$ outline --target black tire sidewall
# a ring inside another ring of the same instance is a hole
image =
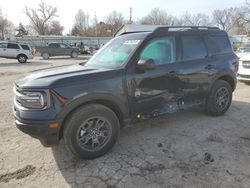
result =
[[[104,106],[100,105],[88,105],[80,108],[73,113],[69,120],[66,124],[66,126],[64,130],[64,138],[66,146],[72,153],[81,158],[86,159],[92,159],[100,156],[105,154],[106,153],[112,148],[116,141],[119,135],[120,128],[119,121],[114,112],[112,111],[108,108]],[[89,118],[90,118],[94,116],[101,116],[105,118],[110,122],[112,129],[112,133],[110,138],[106,144],[100,150],[96,151],[89,151],[85,150],[78,145],[76,137],[77,136],[77,132],[82,122]]]
[[[19,63],[26,63],[27,61],[27,57],[24,55],[18,55],[17,59]],[[20,61],[20,59],[18,58],[23,57],[25,58],[25,61]]]
[[[207,111],[210,115],[217,116],[223,115],[228,109],[230,107],[232,100],[232,88],[229,83],[223,80],[219,80],[215,82],[211,90],[207,100],[207,106],[206,104]],[[221,88],[223,87],[227,88],[228,91],[230,96],[229,97],[229,101],[226,107],[221,111],[218,110],[215,105],[215,97],[217,90]]]

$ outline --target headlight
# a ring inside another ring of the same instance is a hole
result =
[[[21,91],[14,88],[15,96],[15,103],[19,106],[26,109],[46,109],[48,108],[50,104],[49,99],[49,93],[47,90],[41,91]]]

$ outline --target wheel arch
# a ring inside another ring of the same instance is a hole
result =
[[[109,98],[104,98],[94,98],[87,100],[83,100],[79,99],[73,102],[72,104],[67,111],[63,113],[62,121],[61,124],[59,132],[59,138],[60,140],[63,136],[63,131],[65,127],[65,123],[66,123],[68,119],[75,111],[83,106],[91,104],[99,104],[104,106],[112,110],[116,115],[117,116],[120,123],[121,128],[122,127],[124,126],[124,122],[127,117],[128,113],[126,109],[120,104],[118,103],[114,100],[110,100]]]
[[[25,56],[28,60],[28,56],[26,54],[22,53],[19,54],[15,57],[17,58],[21,55]]]

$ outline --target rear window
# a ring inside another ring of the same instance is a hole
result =
[[[213,54],[218,55],[216,54],[221,54],[228,53],[232,52],[232,48],[228,38],[227,36],[209,36],[207,41],[209,49],[209,51]]]
[[[27,45],[21,45],[21,47],[25,50],[30,50],[29,46]]]
[[[207,55],[207,50],[205,45],[204,42],[200,36],[183,36],[182,39],[182,45],[183,49],[182,54],[182,60],[185,61],[198,59],[205,58]]]

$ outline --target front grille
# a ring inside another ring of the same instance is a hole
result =
[[[250,61],[243,61],[242,64],[243,68],[250,68]]]

